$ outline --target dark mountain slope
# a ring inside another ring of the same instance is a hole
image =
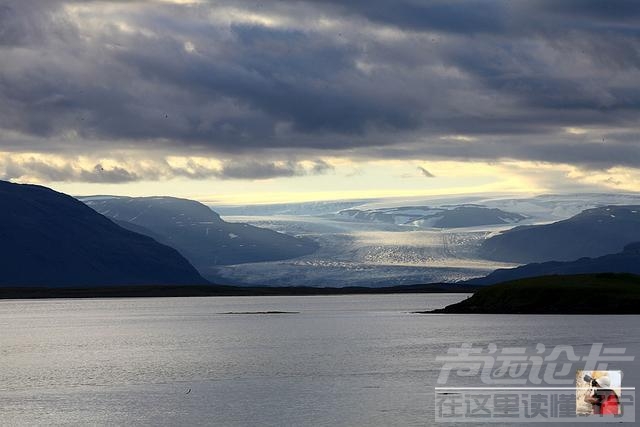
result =
[[[16,184],[0,181],[0,286],[42,286],[49,287],[72,286],[167,285],[189,285],[207,283],[190,264],[175,250],[159,243],[148,237],[124,229],[72,197],[41,186]]]
[[[550,224],[535,226],[517,227],[485,240],[480,249],[480,255],[487,259],[500,261],[526,263],[550,261],[571,261],[583,257],[596,257],[621,251],[625,245],[640,240],[640,206],[608,206],[599,208],[589,209],[569,219]]]
[[[600,273],[627,273],[640,275],[640,243],[634,243],[626,246],[621,253],[607,255],[595,258],[582,258],[575,261],[567,262],[560,262],[554,261],[542,263],[534,263],[510,269],[499,269],[484,277],[467,281],[466,283],[480,285],[485,285],[498,283],[513,280],[531,277],[553,275],[566,275]]]
[[[178,250],[206,277],[214,277],[215,266],[222,265],[279,260],[297,257],[313,253],[318,247],[317,243],[309,239],[295,237],[246,224],[225,222],[219,215],[208,207],[196,201],[169,197],[89,197],[80,199],[98,212],[116,221],[121,225],[134,231],[146,234]]]
[[[514,314],[518,313],[537,314],[640,314],[640,277],[626,274],[597,274],[593,275],[547,276],[512,281],[486,287],[475,292],[473,296],[460,302],[435,311],[439,313],[505,313]]]

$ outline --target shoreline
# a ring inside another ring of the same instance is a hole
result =
[[[640,314],[640,276],[623,273],[597,273],[593,274],[559,275],[542,276],[515,280],[484,287],[469,298],[443,308],[420,314],[556,314],[562,315],[585,314],[614,314],[635,315]]]
[[[213,285],[209,286],[121,286],[84,288],[70,287],[51,288],[47,287],[0,287],[0,300],[25,299],[91,298],[143,298],[176,297],[257,296],[302,296],[325,295],[391,294],[414,293],[473,293],[483,286],[445,283],[419,285],[404,285],[378,288],[356,287],[251,287]]]

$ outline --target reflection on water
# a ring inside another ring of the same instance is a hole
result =
[[[165,425],[170,424],[267,425],[428,425],[434,418],[434,386],[439,367],[434,358],[445,353],[448,348],[465,341],[483,345],[493,341],[499,345],[571,344],[584,349],[595,341],[627,346],[631,355],[638,348],[639,316],[552,316],[418,315],[409,312],[440,307],[467,297],[463,295],[415,294],[342,296],[210,298],[8,301],[0,302],[0,396],[3,424],[124,424]],[[632,386],[638,380],[637,370],[625,366],[625,383]],[[258,312],[287,311],[299,314],[221,314],[231,312]]]

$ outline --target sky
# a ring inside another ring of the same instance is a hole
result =
[[[72,194],[171,195],[215,203],[242,204],[372,197],[509,192],[531,193],[640,191],[640,1],[561,0],[501,1],[470,0],[232,1],[147,0],[117,1],[7,0],[0,2],[0,179],[41,184]]]

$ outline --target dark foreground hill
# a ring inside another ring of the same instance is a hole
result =
[[[525,278],[542,276],[555,275],[594,274],[595,273],[627,273],[640,275],[640,243],[634,243],[626,246],[622,252],[594,258],[582,258],[574,261],[566,262],[553,261],[542,263],[533,263],[510,269],[499,269],[484,277],[470,280],[465,283],[477,285],[487,285]]]
[[[104,298],[137,297],[201,297],[214,296],[218,297],[227,296],[272,296],[343,295],[368,294],[435,293],[473,293],[478,287],[464,284],[446,283],[407,285],[380,288],[360,287],[340,287],[336,288],[324,287],[242,287],[219,285],[197,286],[129,286],[78,288],[74,287],[56,288],[36,288],[0,287],[0,299],[74,298]]]
[[[293,258],[314,253],[318,248],[317,243],[307,238],[298,238],[271,230],[240,223],[230,223],[222,220],[218,214],[205,205],[192,200],[168,197],[94,197],[80,198],[94,210],[114,220],[120,225],[133,231],[147,235],[180,251],[205,277],[215,278],[216,266],[243,263],[271,261]]]
[[[640,206],[607,206],[599,208],[589,209],[569,219],[545,225],[517,227],[485,240],[480,249],[480,255],[485,258],[498,261],[524,263],[552,261],[571,261],[583,257],[596,257],[619,252],[629,243],[640,241]]]
[[[518,280],[485,287],[476,292],[473,296],[459,303],[434,311],[436,313],[469,313],[540,314],[640,314],[640,276],[623,274],[597,274],[593,275],[547,276]]]
[[[191,285],[207,283],[189,262],[174,249],[161,244],[150,238],[122,228],[72,197],[41,186],[16,184],[0,181],[0,286],[7,287],[27,286],[50,287],[76,286],[80,287],[136,285]]]

